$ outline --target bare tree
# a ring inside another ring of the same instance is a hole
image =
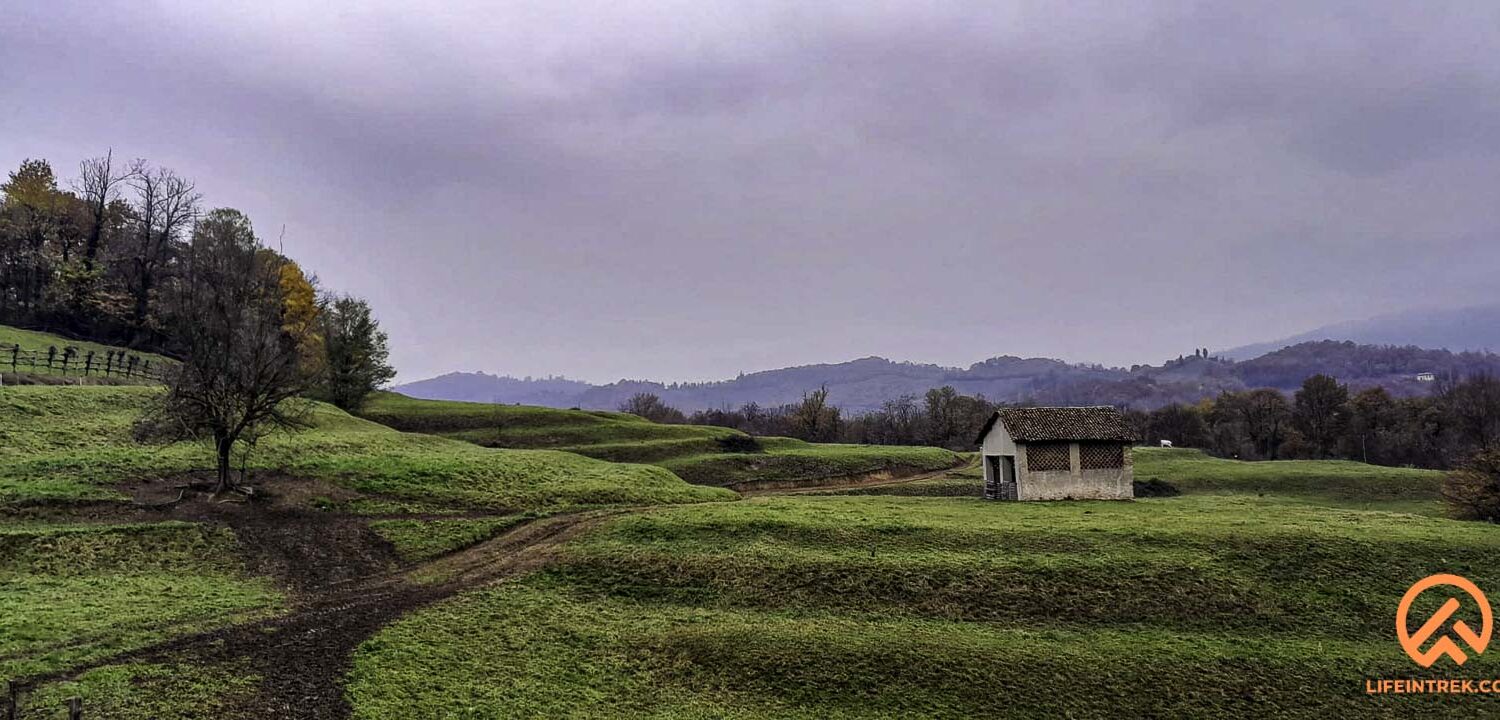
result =
[[[80,165],[80,177],[72,185],[80,200],[85,203],[91,221],[84,245],[84,268],[92,272],[103,241],[103,235],[111,205],[119,199],[121,189],[133,175],[134,167],[121,167],[113,165],[111,148],[105,156],[86,159]]]
[[[828,403],[829,392],[825,384],[814,391],[803,394],[803,400],[793,409],[792,420],[796,437],[813,442],[826,442],[836,439],[841,422],[841,411]]]
[[[623,412],[633,414],[653,422],[661,423],[680,424],[686,422],[686,417],[682,412],[664,403],[659,396],[651,393],[637,393],[620,405],[619,410]]]
[[[1460,457],[1476,451],[1488,451],[1500,446],[1500,378],[1480,373],[1458,382],[1449,377],[1442,378],[1437,394],[1437,400],[1446,417]]]
[[[237,442],[246,454],[268,430],[301,426],[307,405],[296,398],[312,387],[316,378],[306,364],[307,346],[314,336],[300,337],[286,321],[287,310],[282,270],[290,262],[258,243],[248,218],[235,210],[221,209],[210,212],[196,227],[184,259],[183,275],[169,297],[168,314],[173,341],[184,360],[169,373],[169,390],[138,424],[138,436],[177,438],[206,436],[212,438],[216,454],[217,492],[235,489],[230,464]]]
[[[162,274],[179,242],[180,235],[190,226],[198,211],[198,204],[201,198],[192,182],[165,168],[151,168],[141,159],[132,164],[129,181],[136,192],[136,224],[133,246],[130,250],[127,286],[133,301],[131,321],[138,337],[146,327],[153,294],[160,284]]]

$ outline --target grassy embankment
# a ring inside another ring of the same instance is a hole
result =
[[[28,383],[47,384],[78,384],[81,379],[84,384],[150,384],[146,379],[129,379],[117,376],[103,377],[97,372],[86,378],[82,377],[84,357],[89,351],[96,354],[98,363],[103,363],[105,354],[114,351],[124,351],[153,367],[160,367],[173,361],[160,355],[139,352],[118,347],[69,339],[57,335],[0,325],[0,376],[6,384]],[[61,353],[68,347],[76,348],[78,354],[70,363],[66,373],[58,366],[49,371],[46,367],[36,368],[29,365],[24,357],[19,358],[19,365],[12,367],[12,349],[17,347],[24,351],[46,352],[49,347],[57,348],[60,362]]]
[[[212,465],[210,448],[202,443],[143,446],[130,439],[130,425],[157,390],[143,387],[7,386],[0,390],[0,608],[0,679],[52,672],[165,638],[279,611],[286,601],[285,591],[272,578],[251,574],[235,530],[222,524],[172,521],[173,511],[136,511],[126,494],[140,482],[205,474]],[[330,497],[307,497],[307,509],[391,515],[368,523],[402,560],[419,560],[483,540],[536,513],[607,504],[656,504],[734,499],[728,491],[689,485],[658,467],[613,464],[556,451],[490,450],[443,438],[402,433],[319,404],[312,412],[310,429],[264,439],[252,465],[268,475],[298,478],[298,486],[322,485]],[[99,683],[117,681],[117,671],[100,672]],[[472,517],[432,520],[433,514],[461,513]]]
[[[430,433],[489,447],[557,449],[617,463],[641,463],[661,466],[694,484],[724,486],[755,482],[795,484],[884,472],[900,475],[940,470],[962,461],[958,454],[935,448],[815,444],[787,438],[755,438],[733,429],[703,426],[658,424],[624,413],[415,399],[392,393],[381,393],[366,407],[361,416],[401,430]]]
[[[733,498],[727,492],[688,485],[654,467],[601,462],[570,453],[542,450],[491,450],[438,437],[398,432],[319,403],[310,414],[311,428],[299,432],[274,434],[262,441],[252,460],[252,468],[323,481],[369,496],[368,502],[445,509],[528,510],[615,503],[650,504]],[[147,388],[63,387],[6,387],[0,398],[0,504],[45,500],[120,500],[119,482],[146,477],[159,478],[211,467],[211,450],[206,443],[180,443],[164,446],[141,445],[130,439],[130,426],[155,391]]]
[[[798,497],[672,509],[615,520],[570,547],[557,565],[524,581],[471,593],[406,617],[364,644],[349,686],[358,718],[647,717],[657,718],[1138,717],[1406,717],[1418,712],[1496,713],[1496,698],[1365,696],[1365,677],[1495,677],[1500,657],[1478,656],[1462,668],[1417,669],[1394,641],[1391,625],[1396,602],[1409,584],[1435,571],[1457,572],[1485,587],[1500,587],[1500,528],[1406,514],[1321,507],[1270,496],[1221,494],[1126,502],[992,503],[958,498]]]

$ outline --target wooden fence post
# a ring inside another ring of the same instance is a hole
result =
[[[20,703],[20,699],[24,692],[28,689],[25,684],[12,680],[7,682],[6,703],[6,720],[17,720]]]

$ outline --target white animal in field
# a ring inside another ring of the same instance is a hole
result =
[[[1169,440],[1164,439],[1160,441],[1160,447],[1167,448],[1173,448],[1173,443]]]

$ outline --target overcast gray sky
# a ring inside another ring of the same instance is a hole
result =
[[[272,242],[285,224],[285,249],[331,287],[369,298],[390,335],[403,381],[451,370],[670,380],[732,377],[736,372],[873,355],[958,365],[1005,353],[1114,364],[1154,362],[1198,346],[1225,347],[1391,310],[1494,301],[1500,245],[1500,2],[1068,3],[592,1],[506,3],[324,2],[84,2],[11,0],[0,14],[0,166],[44,156],[66,177],[83,157],[104,152],[150,159],[196,179],[210,204],[242,208]]]

